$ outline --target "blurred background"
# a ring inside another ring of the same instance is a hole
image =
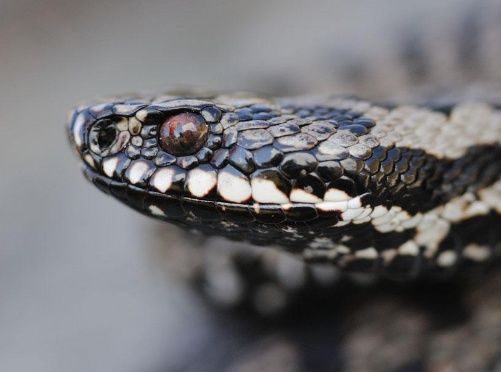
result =
[[[307,309],[286,320],[266,321],[213,308],[185,284],[167,275],[161,252],[165,245],[190,245],[178,230],[147,219],[106,197],[85,181],[65,138],[64,124],[67,111],[80,101],[102,95],[142,90],[155,91],[178,85],[227,90],[246,90],[274,94],[325,92],[352,94],[379,100],[427,99],[439,91],[452,99],[460,87],[468,96],[487,91],[496,96],[496,85],[501,79],[501,4],[496,0],[344,1],[257,0],[81,1],[44,0],[0,0],[0,172],[0,371],[74,371],[338,371],[412,371],[501,370],[501,304],[498,298],[501,274],[495,272],[486,284],[459,295],[449,287],[411,300],[397,293],[350,293],[333,308]],[[451,322],[435,322],[436,308],[429,303],[444,305]]]

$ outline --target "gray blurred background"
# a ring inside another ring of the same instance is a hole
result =
[[[147,219],[106,197],[82,179],[76,158],[69,149],[63,128],[67,111],[81,100],[108,94],[183,85],[217,89],[253,90],[266,93],[340,92],[383,100],[390,98],[404,99],[417,92],[428,92],[430,83],[444,89],[460,85],[472,90],[501,80],[501,8],[496,1],[462,0],[378,1],[218,0],[122,1],[0,0],[0,172],[0,371],[77,371],[244,371],[339,370],[365,370],[353,361],[367,350],[357,342],[366,338],[365,328],[352,327],[348,335],[308,333],[308,322],[284,329],[280,325],[250,321],[213,309],[184,284],[167,276],[159,252],[164,244],[188,245],[179,231]],[[387,319],[389,314],[402,316],[402,329],[409,325],[411,334],[421,332],[426,322],[420,310],[396,307],[369,303],[373,319]],[[318,355],[309,361],[296,360],[295,348],[314,349],[321,343],[329,343],[329,357]],[[158,229],[165,229],[168,242],[153,236]],[[281,362],[276,365],[266,362],[268,352]],[[255,356],[260,354],[263,365],[254,364]],[[308,334],[297,337],[297,326]],[[411,337],[409,347],[420,350]],[[354,314],[364,322],[366,313]],[[419,363],[407,370],[421,370]]]

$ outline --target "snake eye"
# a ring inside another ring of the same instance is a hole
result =
[[[166,119],[164,123],[160,126],[159,135],[159,141],[162,148],[170,154],[179,156],[192,154],[198,151],[204,144],[207,138],[208,132],[208,126],[202,116],[191,112],[184,112],[172,116]]]
[[[131,136],[128,131],[122,129],[127,128],[127,123],[125,117],[122,120],[116,121],[109,119],[103,119],[94,124],[89,133],[89,146],[91,151],[98,155],[103,156],[112,155],[118,152],[125,146]]]

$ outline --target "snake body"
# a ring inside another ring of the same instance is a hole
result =
[[[490,262],[499,252],[501,237],[501,112],[492,104],[462,103],[440,108],[406,105],[378,105],[361,99],[320,96],[272,98],[244,94],[199,96],[174,95],[122,97],[79,107],[72,113],[69,122],[69,137],[83,163],[85,176],[100,189],[140,212],[185,228],[264,246],[274,246],[297,255],[309,262],[330,263],[344,269],[408,278],[450,271],[465,265]],[[181,120],[190,136],[199,135],[197,145],[190,149],[190,138],[171,138]],[[166,145],[175,140],[183,146],[181,154],[173,154]]]

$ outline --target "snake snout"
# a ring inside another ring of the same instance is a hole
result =
[[[69,118],[67,122],[67,134],[70,142],[73,148],[81,158],[88,148],[88,129],[91,124],[95,119],[87,112],[76,109],[69,113]]]

